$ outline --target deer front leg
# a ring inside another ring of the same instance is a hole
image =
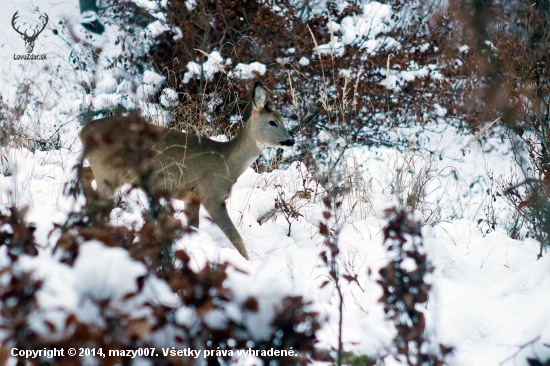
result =
[[[202,203],[210,215],[212,219],[228,238],[234,246],[245,259],[249,260],[249,258],[243,241],[240,235],[231,220],[228,214],[226,206],[224,201],[213,200],[213,201],[206,200]]]

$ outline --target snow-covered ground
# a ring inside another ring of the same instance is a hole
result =
[[[417,216],[434,225],[424,225],[422,233],[428,256],[435,269],[429,280],[433,287],[425,310],[431,339],[455,350],[447,359],[448,365],[527,365],[526,357],[550,358],[550,324],[544,304],[550,299],[550,260],[547,255],[537,261],[539,244],[531,239],[520,241],[511,239],[501,227],[485,236],[477,223],[491,199],[486,190],[490,187],[489,175],[507,176],[514,171],[509,147],[496,138],[474,143],[462,151],[469,139],[441,122],[423,131],[417,137],[431,154],[413,153],[408,155],[389,148],[348,150],[342,163],[356,184],[343,204],[339,245],[342,271],[357,278],[355,282],[341,281],[344,297],[344,342],[346,350],[373,356],[385,355],[394,333],[379,302],[382,290],[376,282],[379,269],[387,264],[388,258],[383,245],[384,210],[404,200],[417,180],[426,180],[423,202]],[[64,223],[70,210],[77,210],[83,202],[82,196],[76,201],[64,195],[65,185],[74,178],[74,166],[80,157],[81,146],[77,138],[80,125],[76,116],[89,104],[98,108],[124,99],[133,104],[162,85],[162,76],[152,73],[124,82],[100,63],[96,74],[99,80],[93,99],[86,94],[82,86],[90,82],[91,72],[75,72],[70,64],[73,47],[84,47],[67,41],[68,34],[53,35],[60,21],[67,22],[79,32],[77,2],[59,3],[51,0],[40,2],[40,9],[49,14],[49,24],[36,42],[34,54],[47,54],[48,61],[16,61],[12,54],[25,54],[23,41],[11,26],[11,17],[19,7],[34,7],[26,0],[0,4],[0,90],[5,104],[14,106],[21,94],[19,86],[26,82],[30,85],[33,100],[17,122],[26,128],[29,138],[47,140],[58,131],[62,148],[45,152],[6,147],[0,148],[0,206],[30,206],[26,220],[36,224],[35,238],[42,247],[37,257],[22,256],[21,266],[45,281],[38,298],[42,311],[36,313],[30,322],[37,331],[48,333],[45,321],[62,326],[68,313],[75,313],[84,323],[93,321],[96,308],[86,300],[89,295],[122,299],[123,295],[135,291],[136,277],[146,274],[146,266],[134,260],[122,248],[110,248],[99,242],[85,242],[73,267],[63,264],[52,250],[59,236],[53,223]],[[228,262],[242,271],[228,271],[227,286],[238,300],[253,296],[260,301],[260,313],[243,320],[262,337],[279,299],[287,295],[300,295],[313,302],[312,308],[329,317],[317,335],[323,347],[337,346],[338,302],[334,287],[322,285],[329,273],[319,257],[325,239],[319,234],[318,223],[322,219],[323,205],[320,199],[295,201],[301,215],[289,225],[282,214],[259,225],[258,219],[275,206],[275,198],[282,193],[288,198],[300,190],[317,188],[314,180],[303,180],[309,174],[303,165],[294,162],[287,170],[258,175],[250,168],[238,179],[228,203],[231,217],[245,240],[252,261],[244,260],[202,210],[201,229],[177,242],[176,248],[186,248],[196,269],[200,269],[207,261]],[[127,200],[135,203],[111,213],[113,225],[140,225],[143,194],[131,191]],[[172,306],[180,306],[167,284],[151,276],[147,279],[142,301],[157,301]],[[332,24],[342,48],[368,32],[366,20],[348,19],[340,25]],[[108,62],[110,52],[117,53],[111,41],[116,37],[116,27],[108,26],[106,35],[92,41],[103,46],[102,62]],[[500,223],[505,223],[510,211],[502,200],[497,200],[492,206]],[[375,3],[365,15],[374,17],[375,9],[384,10],[380,16],[388,16],[384,6]],[[7,264],[6,245],[0,248],[0,267]],[[412,139],[416,131],[403,130],[396,132]],[[135,93],[123,88],[130,83],[136,84]],[[375,33],[384,30],[377,22],[372,22]],[[162,112],[142,101],[140,107]],[[151,31],[163,31],[158,23]]]

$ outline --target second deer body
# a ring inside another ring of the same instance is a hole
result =
[[[217,142],[203,137],[151,125],[135,114],[125,117],[109,117],[91,122],[83,128],[80,137],[84,146],[84,158],[88,160],[96,180],[98,196],[105,199],[111,199],[116,190],[125,183],[143,187],[151,193],[168,193],[174,198],[183,200],[186,204],[186,213],[189,225],[199,227],[199,211],[201,202],[212,219],[241,254],[248,259],[248,255],[243,240],[229,217],[225,203],[237,178],[252,164],[266,147],[277,147],[292,146],[294,141],[284,126],[281,115],[273,110],[262,85],[258,82],[254,87],[252,99],[252,113],[246,124],[232,141],[226,142]]]

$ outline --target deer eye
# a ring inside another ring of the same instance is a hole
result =
[[[269,121],[269,123],[271,126],[275,126],[276,127],[277,126],[277,122],[273,121]]]

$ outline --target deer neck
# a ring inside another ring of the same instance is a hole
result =
[[[265,147],[252,138],[251,131],[251,122],[249,119],[244,128],[241,129],[235,138],[228,142],[228,151],[227,158],[235,180],[237,178],[259,157]]]

